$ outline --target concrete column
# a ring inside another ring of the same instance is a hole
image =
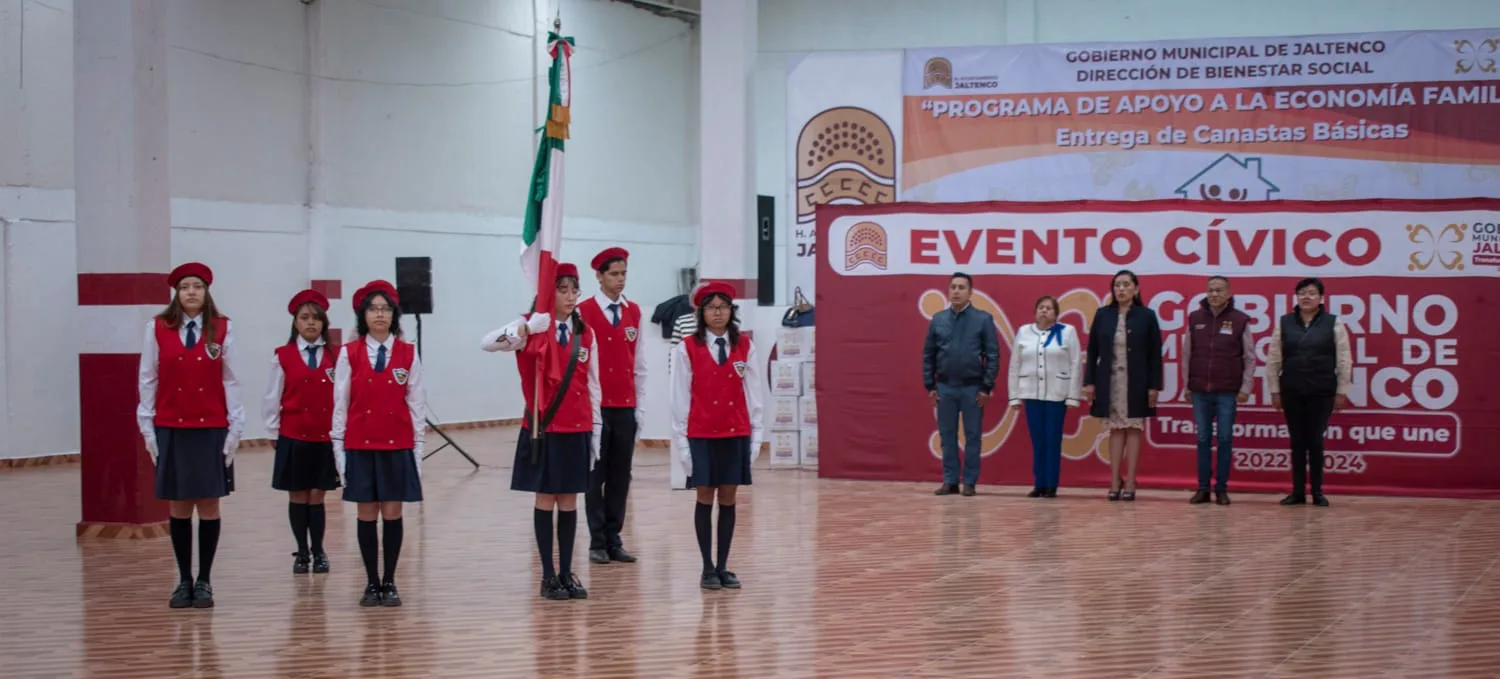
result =
[[[742,298],[755,299],[758,289],[756,278],[756,204],[754,134],[752,96],[757,44],[757,0],[719,0],[703,3],[699,27],[700,177],[699,278],[725,280],[736,285]]]

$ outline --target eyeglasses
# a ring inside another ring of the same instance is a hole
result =
[[[704,307],[706,312],[713,312],[717,313],[728,312],[737,308],[738,306],[717,304],[712,304]]]
[[[393,311],[393,307],[389,306],[369,306],[366,311],[379,315],[390,315]]]

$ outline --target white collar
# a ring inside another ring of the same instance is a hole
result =
[[[381,346],[385,346],[388,350],[392,349],[396,338],[395,334],[393,333],[387,336],[386,342],[378,342],[372,337],[366,334],[365,339],[367,347],[371,349],[375,349]]]
[[[596,302],[602,310],[607,310],[611,304],[619,304],[622,309],[628,305],[628,300],[622,290],[618,300],[611,300],[601,289],[593,296]]]
[[[722,334],[717,334],[710,330],[705,329],[705,337],[709,345],[715,345],[718,339],[727,339],[727,331]]]
[[[296,340],[300,351],[304,351],[310,347],[321,347],[325,344],[322,338],[320,336],[314,343],[309,343],[299,335]]]
[[[200,329],[203,327],[201,311],[198,315],[190,316],[184,313],[183,316],[183,326],[185,327],[187,323],[191,322],[195,324],[194,327]]]

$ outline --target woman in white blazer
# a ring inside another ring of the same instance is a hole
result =
[[[1060,311],[1057,299],[1044,295],[1035,304],[1035,323],[1022,326],[1017,332],[1012,346],[1008,382],[1009,404],[1011,408],[1024,407],[1033,449],[1034,488],[1027,497],[1056,497],[1059,480],[1063,427],[1066,408],[1079,405],[1081,393],[1081,345],[1076,331],[1071,326],[1057,321]]]

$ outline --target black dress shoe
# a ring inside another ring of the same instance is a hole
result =
[[[212,588],[209,582],[200,580],[194,586],[192,603],[194,608],[211,608],[215,605]]]
[[[169,606],[174,609],[189,608],[193,606],[193,587],[191,581],[183,580],[179,584],[174,591],[169,602]]]
[[[701,588],[707,590],[718,590],[722,588],[723,584],[719,572],[715,571],[704,572],[701,578],[700,583]]]
[[[564,587],[559,579],[556,576],[544,577],[541,585],[540,594],[544,598],[550,600],[566,600],[571,598],[571,593]]]
[[[960,491],[957,486],[952,484],[943,484],[934,493],[935,495],[942,496],[956,494]]]
[[[571,599],[588,599],[588,593],[576,574],[569,573],[566,577],[560,579],[560,583]]]
[[[603,549],[589,549],[589,559],[591,563],[600,564],[607,564],[611,561],[607,551]]]
[[[1226,491],[1218,491],[1214,493],[1214,500],[1216,505],[1230,505],[1231,503],[1230,499]]]
[[[967,497],[971,497],[976,495],[976,489],[974,485],[964,485],[962,491],[962,496]]]
[[[1313,495],[1313,505],[1320,507],[1329,507],[1329,502],[1323,494],[1319,493]]]
[[[1045,490],[1041,488],[1035,488],[1027,494],[1027,498],[1036,498],[1045,497]]]
[[[326,554],[319,553],[312,556],[312,572],[316,574],[325,574],[330,572],[330,564]]]
[[[381,605],[381,585],[374,583],[369,583],[359,603],[363,607],[377,607]]]
[[[730,589],[741,589],[741,582],[734,573],[724,570],[720,570],[717,574],[722,587]]]
[[[1210,493],[1206,490],[1197,490],[1190,500],[1190,504],[1202,504],[1210,501]]]
[[[1287,506],[1298,505],[1302,505],[1306,504],[1306,497],[1300,494],[1294,493],[1288,495],[1281,500],[1279,504]]]
[[[396,585],[392,582],[387,582],[381,587],[380,601],[381,605],[387,607],[397,607],[402,605],[402,601],[399,595]]]
[[[637,562],[637,558],[626,551],[621,547],[615,547],[607,550],[607,554],[610,561],[625,563],[633,563]]]
[[[293,570],[294,574],[305,574],[310,571],[311,559],[307,553],[303,552],[298,552],[293,554],[294,558],[294,563]]]
[[[1057,498],[1057,488],[1046,488],[1045,491],[1044,497],[1049,498]]]

